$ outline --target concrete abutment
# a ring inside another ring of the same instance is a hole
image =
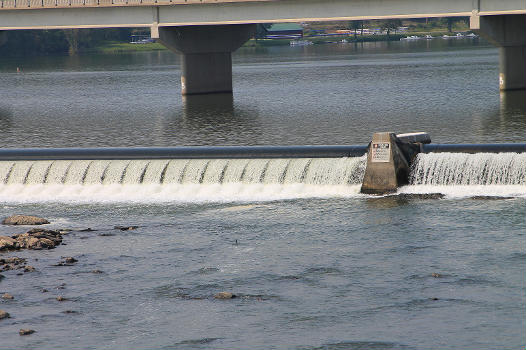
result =
[[[499,86],[501,91],[526,89],[526,15],[519,14],[517,15],[504,15],[484,16],[472,15],[470,23],[470,27],[477,32],[488,41],[499,47],[500,64],[499,81]]]
[[[431,142],[429,135],[425,133],[396,134],[392,132],[373,133],[373,137],[368,149],[367,164],[361,188],[361,193],[370,194],[383,194],[396,192],[399,187],[408,184],[409,175],[411,162],[414,158],[421,150],[421,145]]]
[[[254,35],[256,24],[237,24],[235,25],[189,26],[169,27],[158,27],[158,41],[171,50],[180,54],[182,59],[181,90],[183,95],[218,93],[232,93],[232,61],[231,54]]]

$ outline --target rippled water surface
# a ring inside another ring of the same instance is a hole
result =
[[[14,300],[0,299],[0,308],[10,313],[12,318],[0,320],[0,349],[476,349],[520,349],[525,347],[525,277],[526,189],[521,156],[507,155],[515,164],[499,172],[500,159],[440,155],[440,168],[433,156],[422,158],[418,170],[427,176],[393,196],[373,197],[359,194],[359,181],[286,182],[288,165],[276,161],[275,168],[258,168],[259,180],[220,183],[203,163],[190,172],[210,181],[166,184],[104,180],[94,172],[94,183],[45,182],[38,179],[54,166],[69,174],[60,164],[3,164],[4,184],[0,184],[0,217],[21,213],[40,215],[52,221],[46,228],[73,229],[54,250],[1,253],[0,257],[23,256],[37,271],[18,274],[20,270],[1,272],[0,293],[12,293]],[[435,142],[524,142],[526,111],[524,93],[498,94],[498,50],[479,42],[435,40],[431,42],[316,45],[239,51],[234,57],[234,96],[180,98],[178,57],[166,52],[95,56],[0,59],[0,146],[5,147],[60,147],[283,144],[366,144],[374,131],[429,131]],[[491,179],[506,179],[485,183],[457,180],[477,177],[478,158],[491,165]],[[128,166],[115,162],[111,171],[97,170],[126,179]],[[30,227],[0,226],[0,236],[24,232]],[[213,295],[226,290],[238,295],[232,300],[216,300]],[[66,255],[79,260],[71,266],[55,266]],[[33,328],[37,333],[22,337],[17,334],[21,328]],[[307,161],[297,160],[296,169],[312,170]],[[114,230],[115,225],[139,227],[133,230]],[[456,176],[436,181],[444,171]],[[23,73],[13,73],[19,65]]]

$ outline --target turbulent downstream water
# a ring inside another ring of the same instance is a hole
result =
[[[147,160],[0,161],[0,217],[24,212],[49,218],[48,228],[72,229],[55,250],[8,252],[0,255],[25,257],[37,271],[18,274],[20,270],[1,272],[0,293],[10,292],[15,299],[0,299],[0,307],[12,316],[0,321],[0,349],[374,349],[517,349],[525,347],[525,314],[526,154],[420,154],[411,170],[411,183],[394,195],[379,197],[358,194],[366,157],[323,159]],[[178,94],[178,61],[167,52],[69,58],[1,59],[0,143],[3,147],[138,146],[169,146],[185,144],[365,144],[373,131],[429,131],[435,142],[523,142],[526,117],[523,94],[499,95],[497,88],[497,50],[475,41],[438,41],[429,43],[377,43],[361,46],[343,44],[238,52],[234,58],[234,99],[214,96],[182,101]],[[12,235],[30,228],[0,225],[0,235]],[[215,300],[212,295],[227,290],[239,296],[230,300]],[[55,266],[66,255],[79,260],[71,266]],[[37,330],[30,336],[18,336],[21,327]],[[139,226],[133,230],[113,229],[117,226]],[[443,199],[420,194],[443,193]],[[10,73],[21,64],[24,74]]]

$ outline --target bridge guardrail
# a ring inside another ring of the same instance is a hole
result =
[[[182,4],[193,4],[228,2],[235,2],[235,0],[0,0],[0,10],[5,9],[27,9],[60,8],[66,8],[73,7],[77,8],[82,7],[103,7],[122,6],[159,5]],[[250,1],[269,1],[267,0],[247,0]]]

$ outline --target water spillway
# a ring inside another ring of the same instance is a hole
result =
[[[0,183],[7,184],[31,185],[44,184],[81,185],[99,184],[104,185],[116,184],[127,185],[150,184],[212,184],[235,183],[258,184],[301,184],[336,185],[359,184],[363,175],[365,161],[363,157],[344,157],[342,158],[295,158],[273,159],[183,159],[161,160],[65,160],[43,161],[0,161]]]
[[[526,184],[526,153],[478,153],[474,154],[462,153],[420,153],[412,163],[410,175],[410,184],[415,185],[520,185]]]
[[[355,197],[359,195],[367,164],[366,146],[286,146],[280,147],[211,147],[100,149],[48,149],[0,150],[0,202],[39,202],[43,201],[106,202],[130,202],[259,201],[301,198]],[[439,192],[454,196],[461,192],[467,195],[497,195],[526,196],[526,153],[508,152],[526,149],[523,145],[425,145],[412,161],[409,173],[409,185],[400,188],[400,192],[429,193]],[[495,152],[507,150],[503,153],[475,153],[477,149]],[[467,152],[463,153],[449,153],[446,149]],[[424,153],[432,149],[437,152]]]

